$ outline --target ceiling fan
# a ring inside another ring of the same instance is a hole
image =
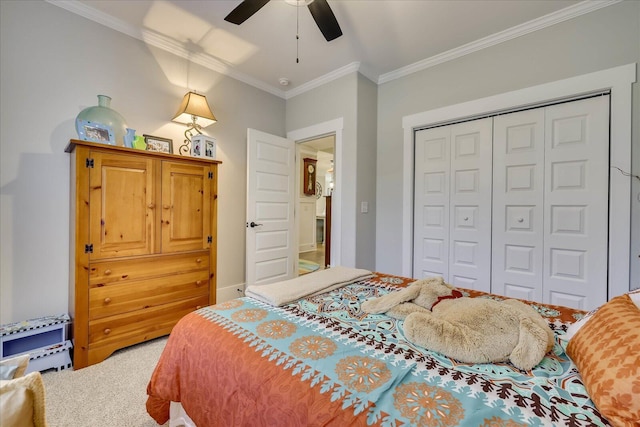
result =
[[[295,5],[306,4],[317,25],[327,41],[331,41],[341,36],[342,32],[333,12],[326,0],[285,0],[287,3]],[[241,24],[263,7],[270,0],[244,0],[224,18],[227,21],[239,25]]]

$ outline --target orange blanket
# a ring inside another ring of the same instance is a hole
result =
[[[170,401],[180,402],[191,419],[200,427],[221,426],[293,426],[438,425],[443,426],[472,425],[609,425],[592,404],[560,341],[539,366],[528,372],[519,371],[508,363],[479,365],[465,364],[415,346],[405,340],[395,320],[383,315],[367,315],[360,310],[361,302],[406,286],[412,279],[377,274],[374,278],[323,294],[306,298],[283,307],[276,307],[245,297],[201,309],[186,316],[175,326],[148,385],[147,411],[160,425],[168,421]],[[582,316],[583,312],[567,308],[531,303],[547,320],[557,335],[563,335],[567,325]],[[473,291],[463,290],[469,296],[500,298]]]

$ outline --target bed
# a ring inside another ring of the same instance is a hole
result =
[[[613,425],[594,404],[573,361],[567,355],[567,341],[561,339],[569,326],[585,316],[585,311],[529,302],[547,321],[556,335],[555,346],[532,371],[520,371],[508,363],[486,364],[461,363],[412,344],[404,338],[400,322],[385,315],[364,314],[360,303],[406,287],[413,279],[375,273],[372,277],[278,307],[251,297],[244,297],[200,309],[186,316],[174,327],[148,385],[147,412],[161,425],[169,419],[171,402],[178,402],[196,426],[402,426],[606,426]],[[461,289],[469,297],[503,299],[499,296]],[[635,378],[640,389],[640,370]]]

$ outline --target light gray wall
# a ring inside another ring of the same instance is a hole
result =
[[[245,279],[246,128],[250,127],[277,135],[338,118],[344,118],[344,160],[347,172],[343,180],[343,252],[350,253],[358,266],[370,268],[374,256],[376,271],[401,273],[402,117],[448,105],[640,61],[640,1],[627,1],[379,86],[354,73],[286,101],[222,75],[191,65],[189,86],[206,94],[219,121],[205,131],[217,139],[220,160],[218,241],[219,289],[235,289]],[[182,126],[169,122],[186,90],[186,61],[42,1],[0,1],[0,323],[4,323],[39,316],[67,312],[69,268],[69,155],[63,151],[70,138],[75,138],[74,121],[80,109],[97,103],[96,94],[107,94],[113,98],[112,106],[139,132],[182,140]],[[632,177],[632,287],[640,286],[640,181]],[[633,174],[640,175],[640,86],[636,83],[633,90]],[[369,214],[360,214],[360,201],[370,201]],[[377,95],[377,125],[371,112]],[[375,174],[375,191],[373,195],[371,175]],[[371,147],[377,138],[377,151]]]
[[[69,262],[69,155],[63,151],[70,139],[77,137],[74,126],[75,118],[82,108],[97,104],[96,94],[106,94],[113,98],[112,107],[123,115],[131,127],[142,133],[172,138],[177,145],[183,138],[184,127],[170,121],[187,89],[186,81],[187,61],[42,1],[0,1],[0,322],[5,323],[35,317],[68,312]],[[218,289],[233,289],[244,282],[245,271],[246,128],[251,127],[284,136],[285,100],[201,67],[190,65],[190,87],[206,94],[218,121],[204,131],[217,139],[220,160],[218,228]]]
[[[346,166],[344,176],[335,184],[340,186],[342,209],[341,255],[343,259],[351,259],[355,265],[356,237],[356,205],[357,183],[356,172],[358,159],[357,144],[357,121],[358,117],[357,104],[358,74],[354,72],[317,88],[298,95],[287,100],[286,107],[286,126],[287,132],[305,128],[336,119],[343,118],[343,154],[342,158],[335,157],[335,167],[341,167],[340,162]]]
[[[357,220],[356,245],[356,263],[359,267],[375,271],[376,211],[376,162],[377,152],[376,148],[377,118],[377,85],[365,77],[358,74],[357,109],[358,119],[357,130],[358,143],[357,152],[357,175],[356,216]],[[368,202],[368,213],[363,213],[361,209],[361,202]]]
[[[375,255],[376,193],[375,189],[377,85],[359,73],[355,72],[319,87],[291,98],[287,102],[287,131],[293,131],[340,118],[344,119],[342,159],[336,156],[335,161],[336,167],[340,168],[342,163],[344,175],[338,185],[341,191],[341,252],[343,265],[349,265],[351,259],[354,267],[375,270]],[[362,201],[369,202],[369,213],[362,213],[360,209]]]
[[[401,212],[402,196],[402,146],[403,140],[402,117],[446,106],[631,63],[640,62],[640,1],[626,1],[547,28],[390,82],[380,85],[378,93],[377,201],[385,200],[377,205],[376,252],[376,270],[400,275],[402,269],[401,250],[402,224]],[[640,181],[630,178],[633,182],[631,199],[632,209],[632,287],[640,286],[640,202]],[[637,82],[633,87],[632,168],[635,175],[640,174],[640,86]]]

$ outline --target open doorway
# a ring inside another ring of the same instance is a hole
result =
[[[330,265],[331,229],[331,197],[334,189],[335,177],[334,167],[335,135],[331,134],[299,143],[298,150],[299,168],[302,175],[310,173],[305,168],[311,167],[315,181],[308,184],[309,188],[302,188],[298,195],[298,203],[297,210],[299,214],[298,229],[299,275],[305,274],[324,269]]]

